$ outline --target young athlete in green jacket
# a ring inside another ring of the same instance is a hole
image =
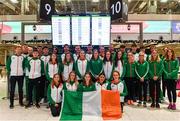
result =
[[[160,108],[159,102],[160,94],[160,82],[163,70],[163,63],[159,56],[158,55],[156,50],[154,50],[153,52],[152,50],[151,56],[149,60],[149,71],[150,87],[150,93],[152,100],[151,108],[152,106],[152,108],[157,107],[155,108]],[[155,97],[156,99],[156,105],[155,102]]]
[[[168,49],[168,50],[165,57],[164,62],[164,80],[166,81],[167,87],[167,91],[169,102],[168,110],[169,109],[176,110],[176,97],[177,99],[176,90],[176,82],[178,78],[179,64],[179,60],[175,58],[175,55],[174,50],[170,49]]]
[[[77,79],[77,76],[75,72],[73,71],[71,72],[70,72],[68,80],[64,83],[63,89],[65,90],[72,91],[77,91],[79,83]]]
[[[29,70],[29,92],[28,90],[29,94],[29,100],[27,106],[26,104],[26,108],[31,107],[31,106],[33,103],[32,98],[32,94],[33,88],[36,88],[36,107],[39,108],[40,108],[39,101],[40,85],[41,87],[40,83],[42,74],[44,74],[44,64],[42,60],[38,58],[39,53],[38,53],[37,49],[34,49],[33,52],[33,56],[31,60],[29,60],[27,64],[28,64],[27,66]]]
[[[14,96],[16,84],[17,81],[18,83],[18,88],[19,98],[19,102],[20,106],[21,106],[25,105],[23,103],[23,84],[24,76],[23,76],[25,65],[25,58],[21,55],[22,49],[21,51],[21,47],[17,46],[15,50],[15,54],[9,57],[7,61],[7,64],[6,65],[7,71],[10,77],[10,105],[10,109],[13,109],[14,107]]]
[[[86,72],[83,82],[79,85],[78,90],[78,91],[82,92],[95,91],[96,89],[95,85],[92,80],[91,74],[88,72],[87,74]]]
[[[142,93],[143,91],[143,95],[144,99],[143,102],[143,106],[146,107],[147,95],[147,90],[148,80],[149,64],[144,58],[145,54],[144,52],[140,52],[139,54],[139,58],[137,62],[136,63],[135,70],[137,77],[138,81],[139,93],[139,99],[138,106],[141,106],[142,102]]]
[[[136,75],[135,71],[135,67],[136,63],[134,59],[134,54],[133,56],[132,52],[129,52],[128,55],[128,60],[125,64],[124,66],[125,74],[125,79],[127,86],[128,92],[129,92],[127,97],[128,101],[129,106],[130,105],[133,105],[134,103],[135,98],[135,94],[137,94],[138,90],[135,90],[135,87],[137,83]]]
[[[123,112],[123,108],[125,95],[126,97],[128,93],[126,85],[124,81],[120,79],[120,73],[117,71],[113,71],[113,80],[108,84],[107,88],[108,90],[119,91],[120,92],[120,96],[121,108],[122,114]]]
[[[109,50],[107,51],[106,52],[105,57],[103,61],[103,70],[105,74],[106,80],[108,80],[110,82],[112,79],[112,72],[114,71],[115,65],[114,67],[114,62],[112,58],[112,56]]]
[[[48,101],[50,108],[52,116],[59,116],[60,112],[62,99],[62,95],[63,85],[60,79],[60,78],[59,74],[55,74],[53,77],[53,78],[49,86],[48,87],[47,95]]]
[[[76,60],[74,67],[75,72],[76,72],[79,83],[80,81],[81,83],[86,72],[89,72],[89,62],[85,57],[85,52],[82,50],[81,50],[79,58]]]
[[[99,76],[96,82],[95,81],[96,90],[107,90],[108,83],[105,78],[105,74],[104,73],[100,73],[102,74],[99,74]]]
[[[90,71],[92,75],[94,80],[93,79],[94,83],[97,79],[99,75],[99,74],[103,72],[103,63],[102,59],[99,58],[99,55],[98,50],[95,49],[93,52],[93,55],[90,61]]]
[[[59,64],[57,59],[57,55],[56,54],[52,54],[50,57],[50,59],[46,66],[46,77],[50,84],[52,80],[54,75],[55,74],[59,73]]]

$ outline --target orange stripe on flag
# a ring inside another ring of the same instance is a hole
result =
[[[102,90],[101,92],[102,100],[101,98],[102,103],[101,101],[102,105],[102,116],[104,120],[115,120],[121,118],[122,116],[120,104],[120,96],[119,92],[110,91],[106,90]]]

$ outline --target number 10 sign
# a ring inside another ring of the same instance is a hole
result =
[[[127,10],[128,12],[127,8],[128,10],[127,5],[127,0],[110,0],[109,8],[111,19],[111,21],[120,19],[124,19],[124,17],[126,21],[127,18]]]

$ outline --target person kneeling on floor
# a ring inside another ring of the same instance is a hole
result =
[[[60,75],[59,74],[55,74],[53,78],[52,83],[49,85],[48,90],[47,96],[48,98],[50,108],[52,116],[59,116],[60,111],[61,107],[62,95],[63,86],[62,82],[60,78]]]

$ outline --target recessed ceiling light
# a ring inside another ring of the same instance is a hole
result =
[[[99,2],[99,0],[92,0],[92,2]]]
[[[12,3],[18,3],[20,1],[16,0],[11,0]]]
[[[160,0],[160,2],[167,2],[169,0]]]

